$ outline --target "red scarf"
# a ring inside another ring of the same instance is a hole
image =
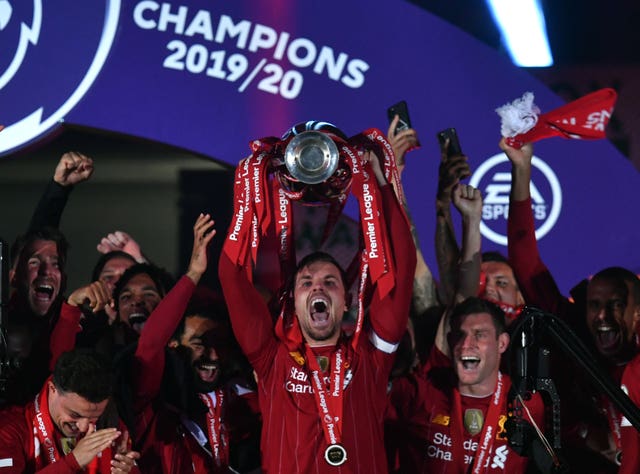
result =
[[[59,446],[59,434],[57,433],[49,411],[49,383],[52,379],[50,377],[44,385],[39,394],[36,395],[33,405],[29,405],[26,411],[26,421],[32,428],[34,435],[33,444],[30,445],[29,457],[34,458],[36,465],[36,472],[48,465],[59,461],[62,456]],[[110,447],[101,452],[96,458],[100,469],[96,472],[107,473],[111,472],[112,451]],[[95,459],[89,464],[95,466]]]
[[[520,149],[525,143],[537,141],[541,139],[556,136],[575,139],[601,139],[605,137],[605,128],[609,121],[617,98],[617,93],[612,88],[604,88],[589,94],[549,112],[540,115],[536,124],[530,131],[506,139],[507,145]]]
[[[296,193],[286,189],[278,179],[273,178],[273,163],[286,146],[286,142],[273,137],[269,137],[251,142],[252,154],[240,162],[236,170],[234,190],[234,212],[223,250],[236,265],[242,266],[251,280],[261,238],[273,223],[280,245],[279,251],[283,284],[296,267],[294,247],[292,201],[302,199],[304,192]],[[383,133],[376,129],[370,129],[346,141],[330,134],[338,146],[343,165],[349,169],[352,181],[345,193],[351,192],[358,198],[360,206],[363,248],[360,254],[360,276],[363,282],[369,276],[372,284],[377,284],[381,299],[395,287],[393,260],[390,256],[389,240],[386,235],[387,229],[382,209],[381,193],[370,164],[362,161],[359,151],[363,148],[376,149],[383,159],[384,172],[388,182],[399,180],[392,150]],[[292,352],[301,349],[302,337],[295,316],[286,302],[287,295],[282,294],[282,313],[276,324],[276,333]],[[327,227],[332,227],[347,198],[347,194],[337,197]],[[359,310],[357,328],[361,328],[365,310]],[[367,288],[362,283],[359,298],[360,303]],[[352,345],[357,344],[357,334]]]

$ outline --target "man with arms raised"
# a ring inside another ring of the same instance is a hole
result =
[[[640,281],[634,273],[621,267],[612,267],[599,271],[587,283],[585,293],[569,300],[562,295],[550,271],[542,260],[538,249],[533,218],[530,185],[532,171],[533,145],[527,142],[519,149],[510,147],[503,138],[499,145],[511,162],[512,185],[508,221],[508,246],[513,268],[527,303],[541,308],[566,320],[587,343],[593,346],[606,365],[613,379],[619,383],[629,361],[638,354],[636,334],[640,317]],[[619,412],[606,397],[591,392],[589,383],[578,378],[572,372],[570,377],[565,376],[574,368],[566,364],[557,364],[554,368],[564,371],[555,376],[562,400],[571,400],[563,407],[565,416],[565,447],[571,448],[576,454],[567,457],[572,466],[596,472],[616,472],[621,459],[622,445],[620,425],[623,420]],[[563,387],[562,381],[571,381]],[[628,389],[636,385],[629,384]]]
[[[386,403],[386,387],[395,349],[406,328],[415,263],[415,252],[408,225],[391,187],[386,181],[375,156],[367,153],[364,158],[371,161],[382,199],[382,211],[386,224],[390,251],[388,258],[394,260],[396,285],[381,299],[379,286],[375,285],[369,309],[368,337],[347,336],[341,328],[343,316],[348,307],[348,300],[344,272],[329,254],[313,253],[299,262],[289,288],[288,301],[283,303],[286,312],[294,316],[293,323],[299,327],[301,338],[293,351],[283,337],[276,336],[272,317],[264,300],[249,279],[246,268],[233,262],[226,251],[221,255],[219,273],[236,338],[256,371],[263,422],[261,447],[263,470],[268,473],[386,472],[387,468],[383,443],[383,416]],[[230,233],[225,243],[225,248],[232,244]]]

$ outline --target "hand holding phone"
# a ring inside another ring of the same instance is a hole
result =
[[[444,150],[448,138],[448,145],[447,152],[447,156],[451,157],[452,156],[463,155],[460,145],[457,133],[455,128],[447,128],[437,133],[437,137],[440,144],[441,150]]]
[[[396,115],[399,115],[399,120],[395,130],[395,133],[412,128],[411,123],[409,116],[407,103],[403,100],[391,106],[387,110],[387,115],[390,124]]]

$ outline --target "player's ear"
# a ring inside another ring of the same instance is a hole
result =
[[[505,352],[509,345],[510,338],[508,333],[506,332],[502,332],[498,337],[498,345],[499,353],[501,354]]]

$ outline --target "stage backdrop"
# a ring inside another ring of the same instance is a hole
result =
[[[456,127],[475,174],[471,180],[485,195],[483,230],[484,249],[505,251],[505,231],[509,186],[508,162],[499,152],[499,119],[493,109],[531,90],[543,112],[559,106],[563,102],[529,74],[463,32],[407,2],[360,1],[226,0],[159,1],[145,0],[0,0],[0,123],[7,127],[0,135],[0,154],[5,156],[54,132],[63,122],[142,137],[187,149],[233,165],[248,153],[250,139],[281,134],[293,124],[308,120],[330,120],[350,136],[374,125],[386,131],[386,107],[401,99],[407,100],[414,127],[419,132],[423,146],[409,156],[404,185],[428,263],[435,268],[433,247],[434,201],[439,155],[435,132],[446,127]],[[606,141],[584,142],[554,138],[537,144],[533,185],[534,209],[542,254],[565,293],[575,282],[607,265],[620,265],[640,270],[638,243],[640,223],[635,214],[639,176],[633,166]],[[350,205],[347,211],[356,218],[356,206]]]

